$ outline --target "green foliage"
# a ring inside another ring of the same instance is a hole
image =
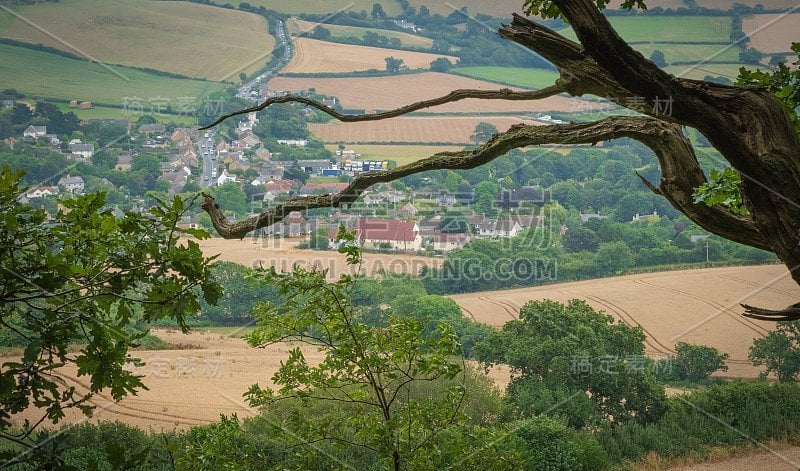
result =
[[[237,263],[221,262],[214,265],[212,272],[214,279],[225,288],[221,298],[214,304],[202,302],[202,319],[217,325],[242,325],[254,322],[253,310],[258,302],[271,302],[277,305],[281,303],[277,287],[263,282],[255,277],[251,276],[251,270]]]
[[[510,365],[515,376],[508,389],[509,401],[518,408],[526,407],[525,402],[516,400],[527,391],[520,384],[526,381],[529,386],[541,382],[543,387],[560,394],[559,401],[583,400],[582,394],[589,393],[598,413],[570,418],[573,425],[580,426],[587,422],[601,420],[617,424],[632,421],[646,422],[656,420],[663,413],[664,391],[644,364],[644,334],[641,329],[614,322],[612,317],[595,311],[583,301],[573,300],[566,305],[546,300],[528,302],[520,311],[519,320],[507,322],[500,331],[494,333],[474,347],[474,353],[479,360],[488,365],[505,364]],[[520,410],[525,416],[535,410]]]
[[[800,321],[792,322],[779,322],[776,329],[762,338],[755,339],[748,355],[749,360],[756,366],[765,366],[766,370],[762,373],[762,377],[774,372],[780,382],[790,382],[795,381],[800,373]]]
[[[168,317],[185,329],[187,318],[200,310],[197,287],[206,301],[214,303],[221,295],[221,287],[212,279],[209,266],[213,258],[204,258],[198,244],[192,240],[178,244],[180,235],[208,236],[202,231],[178,229],[177,224],[188,208],[177,196],[170,203],[160,202],[146,214],[128,213],[119,220],[104,206],[104,194],[92,194],[61,201],[63,208],[52,221],[46,222],[44,211],[17,202],[21,174],[4,169],[0,174],[0,239],[7,241],[0,249],[0,282],[4,287],[0,312],[0,331],[4,337],[9,330],[25,338],[26,346],[22,359],[4,362],[0,378],[0,426],[7,427],[11,418],[35,404],[49,421],[56,422],[63,418],[65,408],[76,407],[88,415],[93,407],[86,402],[94,393],[107,388],[113,399],[119,399],[143,387],[141,379],[123,367],[135,359],[128,357],[128,348],[147,333],[133,328],[136,321],[150,322]],[[76,364],[79,376],[87,376],[89,392],[84,394],[71,387],[65,388],[50,375],[53,370],[67,363]],[[67,355],[67,348],[75,342],[83,344],[79,353]]]
[[[299,347],[292,348],[287,359],[271,380],[280,388],[276,392],[254,385],[245,395],[250,405],[270,408],[276,401],[298,399],[304,404],[320,401],[341,405],[314,416],[295,417],[281,425],[303,437],[308,452],[314,454],[316,449],[308,444],[325,441],[340,445],[354,444],[372,452],[375,459],[399,469],[434,445],[430,434],[462,420],[459,411],[465,392],[462,384],[454,383],[434,399],[419,396],[418,384],[444,379],[452,380],[462,371],[461,362],[454,359],[459,347],[452,327],[440,323],[432,334],[426,333],[426,324],[412,317],[390,315],[384,327],[373,327],[357,322],[357,312],[349,297],[355,278],[345,274],[335,283],[327,284],[325,272],[297,267],[290,275],[278,275],[274,269],[260,272],[259,276],[278,285],[286,300],[280,308],[264,302],[255,310],[259,326],[247,339],[252,346],[262,346],[285,340],[293,340],[313,345],[325,353],[324,359],[314,367],[308,363]],[[349,264],[360,265],[361,255],[353,241],[355,236],[340,229],[339,237],[347,242],[339,251],[345,253]]]
[[[666,412],[660,420],[651,424],[628,423],[611,430],[603,430],[596,436],[612,461],[617,463],[627,460],[637,460],[652,452],[665,460],[684,456],[704,457],[711,446],[747,445],[771,439],[793,438],[798,436],[800,419],[800,389],[796,383],[771,385],[766,382],[733,382],[709,386],[689,394],[672,397],[667,400]]]
[[[789,67],[784,63],[780,63],[777,70],[770,73],[757,69],[753,71],[741,68],[735,85],[748,86],[763,86],[780,100],[788,114],[795,124],[796,129],[800,132],[800,117],[797,110],[800,105],[800,70],[796,67]],[[791,50],[800,54],[800,43],[792,43]]]
[[[403,59],[399,59],[392,57],[385,57],[386,67],[386,71],[391,73],[395,73],[400,71],[400,70],[404,65]]]
[[[693,195],[694,203],[704,203],[708,206],[719,204],[737,215],[747,215],[749,212],[742,199],[741,190],[741,175],[732,168],[728,167],[721,172],[715,169],[710,170],[709,181],[696,189]]]
[[[430,70],[433,72],[448,72],[452,66],[452,64],[449,59],[442,57],[433,60],[430,64]]]
[[[490,123],[486,122],[479,122],[476,126],[473,135],[469,137],[473,141],[479,143],[488,141],[491,137],[498,133],[498,130],[496,126]]]
[[[222,415],[219,423],[193,428],[179,439],[177,457],[175,464],[178,469],[203,471],[208,469],[231,471],[245,471],[263,468],[277,452],[273,450],[273,446],[262,437],[245,429],[235,414],[229,418]]]
[[[676,355],[675,359],[683,372],[682,376],[686,379],[693,381],[699,381],[707,378],[713,373],[717,371],[727,371],[728,367],[725,364],[725,360],[729,358],[728,353],[720,353],[716,348],[700,345],[694,345],[683,342],[680,342],[675,345]]]
[[[560,18],[565,19],[556,5],[551,0],[525,0],[523,7],[526,14],[536,16],[540,16],[544,18]],[[625,0],[620,7],[628,9],[637,8],[647,10],[644,0]],[[599,9],[603,9],[611,2],[608,0],[595,0],[594,3],[596,3]]]

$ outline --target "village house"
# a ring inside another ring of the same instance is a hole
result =
[[[656,210],[654,210],[652,214],[642,215],[638,213],[636,213],[636,215],[632,217],[632,222],[647,222],[653,219],[658,219],[658,214]]]
[[[473,238],[467,233],[447,233],[437,232],[433,238],[433,248],[435,252],[447,253],[453,250],[464,248]]]
[[[217,179],[217,185],[222,185],[228,182],[232,182],[235,183],[237,182],[236,177],[227,173],[227,170],[223,170],[222,172]]]
[[[148,134],[153,133],[160,134],[164,134],[166,131],[166,125],[159,123],[154,123],[150,124],[143,124],[138,127],[137,130],[139,133]]]
[[[23,131],[23,138],[37,139],[43,137],[47,134],[47,130],[46,126],[35,126],[31,125]]]
[[[261,167],[261,174],[262,178],[266,181],[273,180],[281,180],[284,176],[285,168],[283,165],[279,165],[272,163],[264,163]]]
[[[359,219],[355,227],[356,242],[362,247],[374,249],[388,249],[402,251],[417,251],[421,249],[422,243],[419,226],[414,221],[404,221],[388,219]],[[338,246],[339,242],[336,237],[338,230],[332,228],[328,234],[330,249]]]
[[[81,176],[77,176],[73,177],[69,175],[58,180],[58,186],[63,188],[67,192],[75,194],[82,194],[85,188],[85,183]]]
[[[130,154],[123,154],[118,156],[117,164],[115,165],[115,169],[121,171],[130,171],[131,167],[131,162],[132,158],[131,158]]]
[[[499,207],[505,209],[517,208],[521,205],[544,204],[544,195],[542,191],[539,187],[529,186],[524,186],[518,189],[501,189],[496,198],[496,202]]]
[[[520,233],[522,229],[521,225],[515,220],[507,216],[505,217],[501,217],[496,220],[489,220],[484,222],[479,229],[477,235],[481,237],[498,238],[509,238],[514,237]]]
[[[51,196],[55,196],[59,194],[59,190],[57,187],[49,186],[33,186],[24,194],[29,199],[33,199]]]
[[[278,139],[277,142],[278,144],[297,147],[304,147],[306,146],[308,142],[307,140],[293,139],[285,140],[287,139]]]
[[[607,216],[601,216],[598,211],[598,213],[580,213],[579,216],[581,220],[581,222],[585,224],[586,223],[590,220],[593,219],[606,219],[609,217]]]

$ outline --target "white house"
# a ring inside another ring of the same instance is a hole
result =
[[[434,235],[433,244],[434,251],[446,253],[454,250],[463,248],[472,238],[467,233],[444,233],[438,232]]]
[[[222,185],[227,182],[233,182],[235,183],[237,181],[235,176],[228,175],[226,170],[223,170],[222,174],[220,174],[217,180],[217,185]]]
[[[23,131],[23,137],[26,138],[39,139],[37,138],[43,137],[47,134],[47,130],[46,126],[35,126],[31,125]]]
[[[70,150],[72,154],[80,155],[82,159],[90,159],[94,153],[94,144],[76,143],[70,145]]]
[[[27,191],[25,195],[28,199],[32,199],[58,195],[60,190],[56,187],[48,186],[34,186]]]

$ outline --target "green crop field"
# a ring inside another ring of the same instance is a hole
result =
[[[330,31],[333,38],[355,37],[362,38],[366,32],[372,32],[390,38],[398,38],[404,46],[409,46],[425,48],[430,48],[433,42],[432,39],[407,33],[383,29],[347,26],[332,24],[322,24],[305,21],[295,18],[290,18],[286,24],[291,35],[296,35],[302,33],[309,32],[318,25],[322,26]]]
[[[628,41],[644,41],[656,43],[667,41],[686,42],[716,42],[729,43],[732,26],[732,17],[722,16],[660,17],[656,16],[631,16],[629,17],[611,17],[610,20],[612,24],[623,38]],[[571,39],[577,38],[574,33],[569,27],[558,32]]]
[[[189,79],[175,79],[120,66],[106,67],[99,64],[63,57],[55,54],[23,47],[0,44],[0,83],[3,88],[13,88],[30,96],[115,104],[134,104],[138,98],[144,112],[166,103],[175,107],[189,101],[188,96],[198,101],[201,97],[223,89],[224,85],[220,83]]]
[[[52,2],[18,6],[11,10],[0,10],[0,36],[34,44],[43,44],[102,62],[155,69],[195,77],[237,81],[239,72],[253,73],[265,66],[275,45],[275,38],[268,33],[267,20],[256,14],[179,1],[131,0],[62,0],[56,3]]]
[[[557,71],[542,69],[517,67],[477,66],[471,67],[460,67],[451,69],[452,73],[478,79],[504,84],[534,89],[538,89],[546,87],[553,84],[559,76]]]
[[[62,112],[74,112],[81,120],[96,119],[126,119],[135,122],[139,116],[128,112],[124,109],[120,107],[116,107],[96,106],[91,109],[85,110],[71,108],[67,103],[58,103],[57,105]],[[159,115],[151,115],[158,121],[164,123],[173,123],[185,126],[190,126],[198,124],[194,116],[173,114],[161,114]]]
[[[299,13],[318,14],[340,12],[359,12],[363,10],[370,14],[375,3],[381,4],[384,11],[390,17],[399,15],[402,11],[398,2],[391,0],[249,0],[245,3],[255,6],[263,6],[266,8],[281,12],[295,14]],[[246,2],[237,2],[239,4]]]

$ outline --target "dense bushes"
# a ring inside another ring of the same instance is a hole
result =
[[[703,456],[708,447],[738,444],[750,445],[754,441],[798,437],[800,418],[800,387],[796,384],[781,384],[771,385],[765,382],[734,382],[709,387],[693,393],[668,399],[666,413],[659,421],[645,425],[635,423],[625,424],[613,430],[605,430],[598,434],[598,439],[612,461],[635,460],[654,452],[666,459],[689,455]]]

